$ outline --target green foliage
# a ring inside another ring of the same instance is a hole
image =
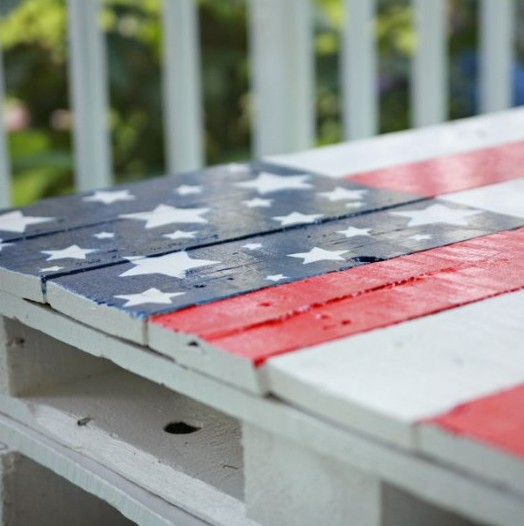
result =
[[[69,107],[67,72],[67,40],[65,0],[0,0],[0,39],[5,51],[8,100],[23,104],[30,117],[27,127],[11,133],[9,145],[13,162],[15,202],[21,204],[72,189],[71,133],[66,120],[57,125],[57,110],[63,114]],[[113,165],[118,180],[131,180],[159,174],[164,170],[163,114],[161,90],[162,30],[160,22],[161,0],[104,0],[101,23],[107,37]],[[251,118],[246,10],[246,0],[199,0],[206,157],[207,164],[249,158]],[[409,123],[409,60],[414,45],[410,0],[380,0],[375,30],[378,44],[381,111],[381,132],[406,128]],[[339,82],[340,38],[343,16],[341,0],[315,0],[315,24],[317,144],[326,144],[341,141]],[[451,0],[453,24],[450,45],[453,55],[474,44],[474,0]],[[455,97],[451,106],[452,115],[464,114],[461,97]]]

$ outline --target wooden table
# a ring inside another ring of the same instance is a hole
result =
[[[73,511],[60,505],[70,524],[92,524],[92,515],[77,513],[80,506],[98,514],[97,524],[148,524],[286,525],[521,524],[524,516],[524,342],[524,110],[512,112],[245,164],[231,165],[43,202],[21,209],[0,212],[0,313],[3,317],[0,434],[5,500],[12,498],[14,466],[38,472],[39,490],[22,492],[23,511],[4,505],[4,516],[33,512],[56,525],[58,509],[43,515],[36,494],[50,491],[46,506],[64,479],[111,505],[78,503]]]

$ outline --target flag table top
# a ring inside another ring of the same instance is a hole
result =
[[[524,422],[521,409],[524,385],[524,190],[524,142],[514,142],[358,174],[341,171],[338,177],[321,171],[264,162],[220,166],[196,172],[43,201],[24,208],[0,211],[0,292],[41,303],[99,331],[174,358],[178,363],[258,396],[273,395],[310,412],[404,448],[441,458],[517,489],[524,481]]]

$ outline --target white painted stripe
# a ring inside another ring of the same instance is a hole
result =
[[[338,340],[301,351],[287,354],[270,359],[265,367],[269,388],[274,395],[351,428],[409,447],[414,447],[413,422],[447,411],[458,404],[524,381],[524,361],[522,357],[522,343],[524,336],[524,291],[520,291],[357,336]]]
[[[447,194],[441,198],[442,200],[465,205],[498,213],[524,218],[524,173],[522,178],[464,191]]]
[[[69,64],[72,105],[74,112],[75,178],[78,190],[86,190],[111,185],[112,173],[108,122],[108,103],[105,38],[99,24],[100,4],[99,0],[68,0],[68,24],[70,51]]]
[[[202,119],[202,101],[197,6],[195,0],[163,0],[164,94],[165,129],[167,166],[169,173],[173,173],[195,169],[202,167],[204,157],[202,139],[203,134]]]
[[[320,173],[332,177],[342,177],[346,175],[449,155],[524,139],[524,109],[520,108],[483,116],[470,118],[420,129],[393,133],[357,141],[338,144],[287,155],[268,156],[265,160],[283,165]]]
[[[414,127],[425,126],[445,121],[447,117],[448,86],[447,81],[447,0],[413,0],[414,20],[416,39],[416,46],[414,52],[412,67],[412,122]]]
[[[7,140],[7,131],[4,122],[3,108],[5,96],[4,77],[4,69],[2,51],[0,46],[0,207],[5,207],[9,206],[11,198],[10,187],[10,165],[8,157]]]
[[[378,111],[377,70],[375,46],[374,21],[376,4],[374,0],[365,1],[359,0],[345,0],[345,12],[344,35],[342,50],[342,66],[341,71],[342,79],[344,135],[345,139],[357,139],[375,135],[378,131]]]
[[[480,6],[480,26],[481,30],[480,47],[480,104],[482,112],[489,112],[501,110],[510,107],[512,103],[512,82],[511,73],[514,54],[515,5],[514,0],[482,0]]]
[[[250,38],[250,48],[252,71],[253,102],[255,111],[253,124],[254,152],[257,157],[267,155],[292,152],[312,146],[314,138],[314,116],[313,75],[313,28],[311,0],[250,0],[249,4]]]

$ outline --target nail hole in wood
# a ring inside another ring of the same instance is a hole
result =
[[[258,304],[260,305],[258,306],[265,307],[269,307],[273,304],[270,302],[262,302]]]
[[[165,427],[164,425],[164,430],[166,433],[178,435],[189,434],[194,433],[202,428],[183,422],[179,421],[180,422],[174,422],[168,423]]]

